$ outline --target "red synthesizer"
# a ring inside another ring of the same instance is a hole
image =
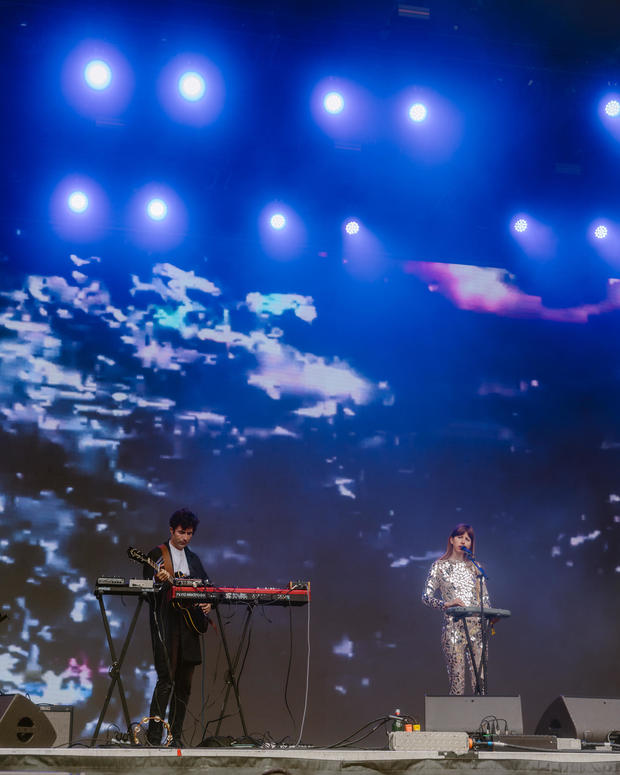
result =
[[[184,579],[175,579],[171,592],[172,598],[180,602],[188,603],[193,602],[218,603],[236,605],[267,605],[298,606],[307,604],[310,600],[310,582],[290,582],[287,588],[259,587],[229,587],[203,586],[201,580]]]

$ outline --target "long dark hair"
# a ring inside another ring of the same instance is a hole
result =
[[[464,523],[459,523],[451,533],[448,539],[446,552],[438,560],[447,560],[451,555],[453,550],[453,546],[450,540],[452,538],[466,534],[468,535],[471,541],[471,550],[472,554],[475,554],[474,547],[475,549],[475,536],[473,527],[471,525]]]

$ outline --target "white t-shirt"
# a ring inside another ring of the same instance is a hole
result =
[[[179,550],[171,544],[169,546],[174,573],[180,573],[186,576],[190,573],[188,564],[186,554],[184,549]]]

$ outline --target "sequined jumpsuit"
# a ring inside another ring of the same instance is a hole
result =
[[[426,582],[422,598],[423,602],[430,607],[444,610],[445,603],[458,597],[466,606],[479,605],[479,583],[474,566],[469,561],[453,561],[447,560],[438,560],[431,566]],[[475,691],[475,677],[472,667],[463,621],[456,620],[444,612],[441,643],[449,678],[449,694],[454,695],[463,695],[465,690],[465,663],[467,662],[472,690]],[[467,616],[467,623],[477,665],[480,665],[481,649],[481,631],[479,618]],[[484,607],[490,607],[490,602],[485,583],[483,589],[483,599]],[[441,597],[435,597],[438,590]]]

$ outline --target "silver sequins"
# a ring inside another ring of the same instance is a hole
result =
[[[479,584],[474,566],[470,562],[462,561],[438,560],[431,566],[426,582],[422,598],[423,602],[430,607],[443,609],[445,603],[458,598],[467,606],[479,605]],[[465,663],[468,667],[473,692],[475,685],[475,678],[472,667],[464,627],[462,620],[455,620],[444,612],[441,642],[449,678],[449,694],[464,694],[465,686]],[[468,616],[467,623],[477,664],[480,664],[481,646],[481,631],[479,619]],[[486,585],[483,585],[483,602],[485,607],[491,607]],[[440,598],[435,596],[439,592]]]

